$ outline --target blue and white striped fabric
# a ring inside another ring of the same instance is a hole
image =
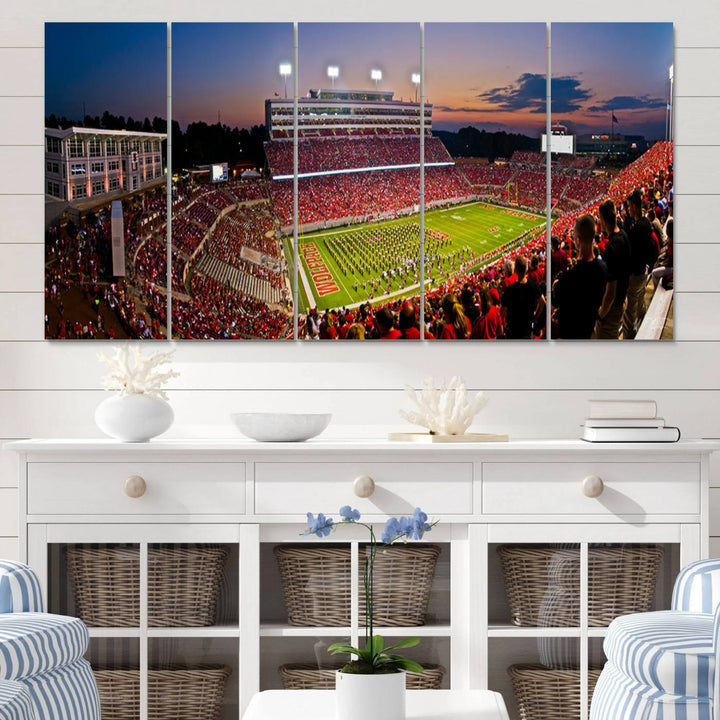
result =
[[[21,683],[10,681],[0,681],[0,720],[37,720],[33,707],[32,699],[29,691],[27,687]]]
[[[100,720],[101,715],[100,704],[96,683],[89,663],[83,658],[68,666],[56,669],[51,672],[22,680],[29,690],[38,720]]]
[[[603,647],[608,660],[630,679],[666,694],[695,697],[709,697],[713,682],[715,663],[713,640],[713,616],[699,613],[689,613],[673,611],[662,611],[629,615],[617,618],[611,623]]]
[[[590,720],[713,720],[712,700],[708,697],[693,697],[669,694],[629,678],[612,663],[608,662],[603,669],[593,694],[590,713]]]
[[[14,614],[0,614],[0,679],[19,680],[48,672],[54,669],[71,664],[83,656],[88,646],[88,630],[79,619],[64,616],[40,613],[16,613]]]
[[[34,571],[22,563],[4,560],[0,560],[0,613],[29,612],[40,612],[44,611],[40,583]]]
[[[720,559],[709,559],[692,563],[681,570],[676,579],[673,591],[672,609],[690,612],[699,612],[713,614],[720,603]]]

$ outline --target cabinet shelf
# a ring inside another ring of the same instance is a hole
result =
[[[311,626],[293,626],[283,623],[260,623],[260,637],[345,637],[351,634],[351,627]],[[374,632],[385,637],[450,637],[452,627],[448,624],[429,624],[424,626],[391,627],[375,626]],[[359,629],[361,635],[365,629],[362,625]]]
[[[240,632],[238,625],[228,624],[226,625],[221,625],[202,627],[154,627],[148,628],[147,633],[148,637],[153,638],[164,638],[168,637],[191,638],[238,637]]]
[[[292,626],[285,623],[260,623],[260,637],[320,637],[324,636],[333,637],[345,637],[350,635],[351,631],[350,627],[310,626]]]
[[[238,637],[240,632],[238,625],[227,624],[203,627],[152,627],[147,629],[146,636],[150,638],[205,638]],[[143,634],[140,628],[122,627],[88,627],[90,638],[140,638]]]
[[[89,637],[92,638],[137,638],[141,636],[141,631],[139,627],[88,627]]]
[[[510,638],[535,637],[581,637],[583,633],[580,627],[521,627],[513,625],[503,624],[495,624],[491,623],[488,628],[488,636],[499,638],[505,637]],[[590,627],[587,631],[588,637],[603,638],[607,635],[608,627]]]

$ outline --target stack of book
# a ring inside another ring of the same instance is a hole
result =
[[[677,442],[680,438],[680,430],[676,427],[666,426],[664,418],[657,417],[657,406],[655,401],[637,400],[590,400],[590,414],[583,427],[582,439],[589,442]]]

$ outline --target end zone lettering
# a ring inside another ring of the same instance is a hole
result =
[[[308,269],[320,297],[334,293],[340,290],[321,255],[314,243],[308,243],[303,246],[303,251]]]

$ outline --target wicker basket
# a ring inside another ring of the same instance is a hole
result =
[[[215,625],[218,599],[229,549],[224,545],[151,545],[148,550],[148,625],[152,627],[186,627]],[[67,564],[78,615],[88,626],[121,627],[137,627],[139,623],[139,549],[135,546],[102,546],[72,545],[67,547]]]
[[[579,626],[580,565],[580,548],[545,545],[500,545],[497,549],[500,558],[512,621],[514,625],[552,627]],[[588,553],[588,621],[590,626],[599,627],[606,626],[617,616],[650,610],[663,551],[660,545],[624,545],[604,547],[590,547]]]
[[[281,577],[289,624],[301,626],[349,626],[351,594],[350,589],[350,547],[344,546],[277,545],[274,549]],[[374,570],[374,623],[378,626],[415,626],[424,624],[436,563],[441,551],[435,544],[386,546],[377,552]],[[359,621],[365,623],[364,606],[360,607]]]
[[[580,710],[580,669],[566,670],[547,669],[539,665],[511,665],[507,671],[511,679],[518,708],[519,720],[580,720],[581,715]],[[588,712],[594,688],[602,670],[590,668],[588,672]]]
[[[154,720],[216,720],[221,716],[226,683],[232,671],[228,666],[207,666],[189,669],[183,668],[149,669],[148,674],[148,717]],[[140,670],[99,669],[93,671],[97,682],[103,720],[140,720]]]
[[[284,689],[298,690],[313,689],[325,689],[334,690],[336,681],[335,674],[340,665],[334,667],[318,669],[316,665],[310,664],[286,664],[279,667],[278,669]],[[444,666],[423,663],[424,673],[406,672],[406,689],[440,689],[445,672]]]

